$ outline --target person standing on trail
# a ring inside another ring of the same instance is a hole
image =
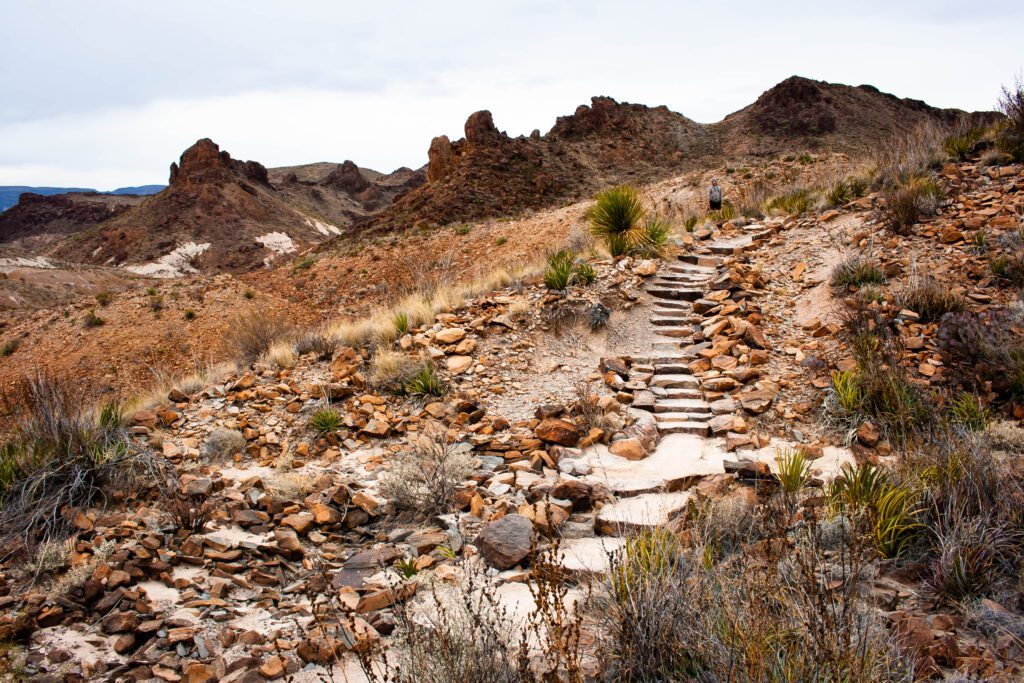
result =
[[[718,178],[713,178],[709,194],[709,206],[711,211],[721,210],[723,194],[722,189],[718,182]]]

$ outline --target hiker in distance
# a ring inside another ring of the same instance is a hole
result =
[[[709,205],[711,211],[721,210],[723,194],[722,189],[718,182],[718,178],[713,178],[711,187],[709,193]]]

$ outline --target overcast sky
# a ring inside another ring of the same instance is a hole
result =
[[[556,118],[598,94],[651,105],[663,104],[698,121],[713,122],[752,102],[764,90],[792,74],[854,85],[868,83],[899,96],[922,99],[936,106],[991,110],[1001,85],[1010,83],[1024,64],[1024,2],[898,2],[641,1],[404,2],[397,0],[176,0],[169,2],[106,0],[0,0],[0,184],[112,187],[166,182],[168,164],[199,137],[210,137],[236,157],[274,166],[347,159],[383,171],[423,165],[431,137],[443,133],[457,139],[470,112],[490,108],[497,126],[512,135],[549,130]]]

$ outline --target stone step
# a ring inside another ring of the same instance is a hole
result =
[[[656,399],[655,408],[654,413],[685,412],[704,413],[711,414],[710,406],[701,398],[667,398],[665,399]]]
[[[669,388],[651,386],[650,391],[656,396],[656,403],[666,400],[685,399],[694,399],[703,400],[704,396],[700,389],[696,388],[675,387]]]
[[[681,326],[690,323],[692,316],[682,314],[677,312],[675,315],[663,315],[656,313],[650,318],[650,322],[657,327],[672,327]]]
[[[692,376],[692,371],[687,364],[681,363],[666,362],[664,363],[658,363],[653,366],[653,373],[655,376],[662,375],[685,375]]]
[[[701,436],[707,436],[709,432],[709,428],[707,422],[693,421],[678,421],[680,422],[656,423],[660,435],[681,434],[691,434]]]
[[[681,254],[677,257],[682,262],[711,270],[716,270],[721,263],[721,260],[715,256],[690,253],[685,254]]]
[[[652,345],[654,351],[659,354],[666,354],[664,353],[672,354],[680,350],[680,341],[667,341],[655,340]],[[686,357],[692,359],[693,355]]]
[[[688,325],[686,326],[660,326],[655,328],[655,333],[660,336],[669,337],[680,339],[687,339],[691,338],[694,332],[692,328]]]
[[[629,497],[604,506],[598,513],[594,526],[599,533],[610,536],[620,536],[644,529],[664,527],[672,520],[684,513],[691,495],[688,491],[674,493],[650,493]]]
[[[747,235],[743,235],[738,237],[730,239],[716,241],[706,245],[712,254],[728,255],[739,254],[753,247],[753,240],[751,236]]]
[[[669,311],[673,313],[681,311],[689,312],[692,311],[692,304],[686,301],[664,300],[659,300],[656,304],[657,308],[655,312],[662,311],[662,312]]]
[[[698,286],[706,283],[712,280],[714,276],[697,276],[685,273],[659,273],[658,279],[669,282],[689,283]]]
[[[709,413],[691,412],[674,412],[660,413],[655,416],[658,423],[687,422],[702,422],[707,423],[713,416]]]
[[[649,383],[651,387],[699,389],[700,382],[696,377],[691,374],[658,374],[657,371]]]
[[[700,289],[695,289],[675,287],[658,282],[655,282],[646,292],[655,298],[688,301],[694,301],[704,297],[704,290]]]

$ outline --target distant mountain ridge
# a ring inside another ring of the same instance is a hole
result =
[[[17,204],[22,194],[27,193],[44,196],[50,196],[71,193],[90,193],[120,195],[148,195],[157,193],[166,187],[165,185],[144,185],[140,186],[123,187],[107,192],[101,192],[92,188],[60,187],[8,186],[0,186],[0,211],[3,211]]]

